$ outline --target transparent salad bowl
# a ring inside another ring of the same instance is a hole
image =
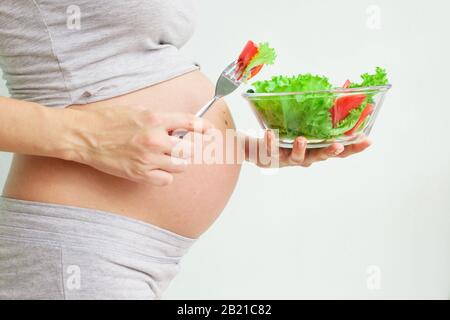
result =
[[[247,92],[242,95],[250,104],[263,129],[273,129],[278,134],[281,147],[291,148],[296,137],[302,136],[308,139],[308,148],[321,148],[326,147],[336,142],[348,145],[356,143],[364,136],[368,136],[373,126],[384,100],[386,92],[390,89],[391,85],[346,89],[342,88],[324,91],[268,93],[257,93]]]

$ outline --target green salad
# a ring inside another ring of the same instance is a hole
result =
[[[332,92],[323,92],[334,89],[327,77],[308,74],[304,74],[292,77],[276,76],[266,81],[258,81],[252,84],[253,88],[248,93],[278,93],[299,92],[303,93],[296,95],[260,96],[254,99],[250,98],[256,109],[268,127],[279,130],[280,136],[294,138],[298,136],[303,136],[309,139],[331,139],[346,135],[350,136],[362,130],[374,111],[374,94],[370,90],[359,93],[343,94]],[[384,69],[377,67],[374,74],[365,73],[361,77],[361,82],[352,82],[348,80],[342,88],[361,88],[388,85],[387,73]]]

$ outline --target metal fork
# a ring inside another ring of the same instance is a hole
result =
[[[239,71],[239,66],[236,60],[228,66],[222,73],[219,78],[216,85],[215,92],[215,96],[202,108],[197,112],[196,116],[201,117],[213,106],[215,102],[228,95],[235,91],[245,80],[245,77],[242,77],[242,72],[244,71]]]
[[[214,97],[203,107],[196,113],[196,117],[203,117],[208,110],[219,100],[235,91],[246,79],[246,76],[242,73],[244,72],[238,63],[238,61],[235,61],[228,66],[221,74],[216,84],[215,93]],[[189,132],[183,131],[177,132],[173,135],[182,138]]]

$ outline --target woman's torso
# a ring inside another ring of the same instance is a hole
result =
[[[142,220],[188,237],[197,237],[211,225],[224,208],[236,184],[240,169],[240,165],[220,164],[192,164],[185,173],[177,174],[172,185],[161,188],[132,182],[103,173],[84,165],[51,158],[15,155],[3,195],[14,198],[42,202],[61,204],[107,211]],[[155,86],[105,101],[82,106],[85,109],[107,106],[143,104],[156,111],[181,111],[193,113],[209,99],[213,93],[213,86],[198,70]],[[205,116],[219,129],[233,128],[233,121],[225,103],[220,102]]]
[[[3,0],[0,4],[0,63],[13,98],[38,102],[50,107],[70,107],[87,109],[108,106],[146,105],[149,109],[160,112],[184,111],[194,113],[213,96],[213,85],[193,65],[180,57],[177,51],[189,38],[193,30],[192,8],[195,0],[150,0],[144,1],[94,0],[41,0],[27,1]],[[135,183],[99,172],[87,166],[57,159],[20,155],[16,155],[3,194],[7,197],[97,209],[117,213],[151,223],[189,237],[197,237],[212,223],[223,209],[234,188],[241,168],[237,165],[191,165],[185,173],[176,175],[174,184],[161,188]],[[233,121],[225,104],[221,101],[206,116],[220,129],[233,128]]]

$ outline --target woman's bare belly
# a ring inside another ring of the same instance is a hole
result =
[[[181,174],[176,174],[173,184],[162,188],[136,183],[106,174],[84,165],[53,158],[15,155],[9,176],[3,192],[4,196],[19,199],[88,208],[111,212],[147,222],[187,237],[195,238],[202,234],[215,220],[222,211],[230,197],[239,176],[240,168],[239,164],[195,164],[188,167],[187,171]],[[214,89],[210,81],[199,71],[195,71],[169,81],[122,96],[87,105],[70,107],[87,109],[108,106],[146,105],[149,109],[159,112],[181,111],[194,113],[212,97]],[[219,102],[204,117],[213,122],[219,130],[234,129],[233,121],[225,102]]]

